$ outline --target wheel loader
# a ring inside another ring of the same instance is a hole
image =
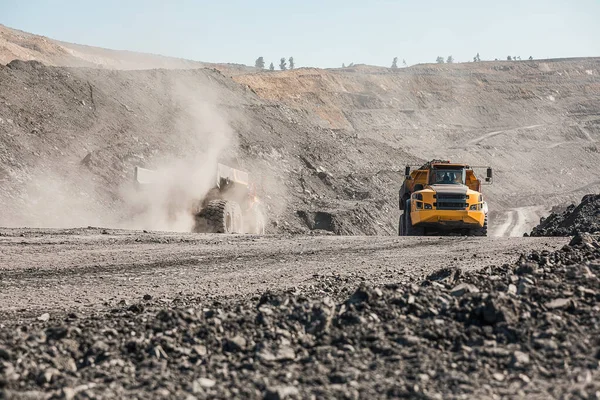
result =
[[[493,174],[492,167],[472,167],[466,164],[454,163],[443,160],[432,160],[412,171],[410,164],[405,167],[405,179],[399,191],[399,209],[403,212],[400,217],[398,232],[400,236],[419,236],[431,234],[443,235],[456,234],[475,236],[488,236],[488,207],[481,192],[482,184],[492,184]],[[474,169],[487,169],[486,176],[483,182],[475,176]]]
[[[193,199],[189,211],[194,218],[194,226],[192,231],[198,233],[242,233],[265,234],[265,214],[264,209],[256,194],[255,186],[249,182],[249,173],[218,163],[217,167],[215,185],[202,199]],[[138,188],[153,184],[155,171],[150,170],[135,166],[134,173],[134,180]],[[180,210],[168,210],[174,212]]]

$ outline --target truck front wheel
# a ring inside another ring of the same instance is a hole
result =
[[[411,205],[410,200],[407,200],[406,203],[404,215],[404,236],[424,236],[425,232],[423,227],[416,227],[412,224],[411,213]]]
[[[206,229],[198,229],[198,231],[206,231],[214,233],[243,233],[243,222],[241,209],[238,203],[232,201],[222,200],[215,200],[208,202],[207,206],[199,212],[196,218],[204,222]],[[197,223],[197,226],[202,225]]]

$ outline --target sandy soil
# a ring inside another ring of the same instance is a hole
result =
[[[0,310],[3,319],[14,319],[24,316],[35,316],[45,311],[49,312],[98,310],[125,300],[140,300],[146,293],[156,298],[174,298],[180,293],[202,297],[251,295],[268,289],[279,290],[311,286],[319,275],[344,277],[355,283],[363,281],[380,284],[417,279],[438,268],[454,266],[467,269],[513,262],[523,253],[533,249],[556,249],[569,241],[564,238],[425,238],[306,236],[266,236],[238,235],[234,236],[156,233],[92,229],[64,230],[16,230],[1,230],[0,245]]]
[[[491,236],[520,237],[525,233],[529,233],[531,227],[537,225],[542,217],[545,217],[549,211],[547,206],[531,206],[529,207],[521,207],[510,209],[500,213],[500,215],[495,217],[495,226],[491,231]]]

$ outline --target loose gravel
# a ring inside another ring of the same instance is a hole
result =
[[[292,399],[299,398],[380,398],[401,397],[430,399],[519,397],[528,398],[600,398],[600,245],[598,236],[582,234],[558,251],[528,252],[516,263],[470,271],[443,267],[418,283],[375,286],[364,284],[342,292],[336,279],[322,279],[320,291],[275,291],[247,299],[205,300],[184,296],[168,303],[153,299],[151,293],[133,304],[124,303],[104,313],[83,317],[71,312],[59,321],[42,316],[32,324],[4,326],[0,334],[0,398],[139,398],[182,398],[187,399],[236,398]],[[333,297],[321,294],[331,290]]]

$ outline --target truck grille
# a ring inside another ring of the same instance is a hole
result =
[[[437,202],[433,204],[437,209],[444,210],[465,210],[468,206],[467,201],[467,195],[459,193],[437,193],[436,198]]]

